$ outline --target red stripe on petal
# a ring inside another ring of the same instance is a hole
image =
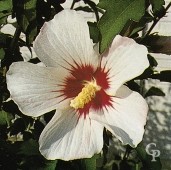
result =
[[[101,90],[96,92],[96,95],[92,102],[92,108],[96,110],[100,110],[107,107],[108,106],[112,106],[112,97],[106,94],[106,93],[102,88]]]
[[[77,68],[73,67],[72,66],[72,70],[70,70],[70,76],[66,77],[64,81],[62,90],[61,91],[66,98],[70,98],[75,97],[79,94],[84,86],[85,81],[91,81],[93,78],[94,69],[93,66],[89,65],[80,65],[82,66],[77,65]]]
[[[89,65],[80,65],[82,66],[77,65],[77,68],[73,68],[73,70],[71,70],[71,74],[78,80],[82,80],[83,82],[83,80],[90,81],[92,80],[92,75],[93,77],[94,70],[93,66]]]
[[[109,71],[105,72],[104,69],[100,68],[99,67],[95,73],[94,72],[94,77],[96,81],[96,83],[104,89],[104,90],[109,88],[109,80],[108,75]]]
[[[106,110],[107,106],[113,107],[112,102],[112,97],[106,94],[104,90],[102,88],[101,90],[96,92],[96,94],[95,98],[84,106],[84,108],[80,109],[78,109],[79,114],[84,114],[86,117],[86,114],[88,114],[91,106],[95,111],[104,109],[105,108]]]
[[[83,87],[83,85],[82,81],[76,79],[72,77],[67,77],[64,83],[64,88],[61,90],[64,96],[66,96],[66,98],[71,98],[75,97],[79,94]]]
[[[78,111],[80,115],[84,114],[85,117],[89,112],[90,108],[92,104],[92,101],[88,102],[90,103],[85,104],[84,108],[80,109],[78,109]]]

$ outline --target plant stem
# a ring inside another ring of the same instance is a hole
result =
[[[89,0],[84,0],[84,3],[87,4],[91,7],[95,14],[96,19],[97,23],[99,20],[99,16],[97,7],[95,3]]]
[[[21,33],[21,29],[20,26],[17,26],[13,39],[11,41],[9,48],[10,52],[13,53],[14,52],[17,45],[18,40]]]
[[[127,160],[131,151],[131,148],[128,144],[126,147],[125,155],[124,153],[123,160]]]
[[[170,7],[171,6],[171,2],[166,6],[165,10],[167,13],[167,11]]]
[[[72,4],[70,8],[71,9],[73,9],[76,2],[76,0],[73,0]]]
[[[144,98],[145,93],[144,89],[145,85],[145,80],[140,80],[140,93]]]
[[[147,32],[144,36],[144,38],[149,35],[159,21],[162,17],[156,17],[158,16],[154,17],[153,23]],[[165,14],[170,7],[171,5],[171,1],[166,7],[164,11]]]

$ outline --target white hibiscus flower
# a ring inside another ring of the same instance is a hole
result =
[[[123,84],[128,81],[141,74],[149,65],[147,57],[147,49],[142,45],[137,44],[135,41],[129,38],[118,36],[115,37],[108,51],[101,55],[93,49],[93,44],[90,38],[88,25],[82,16],[73,10],[64,10],[59,13],[50,21],[45,23],[34,43],[34,48],[36,53],[39,58],[47,67],[43,67],[26,62],[17,62],[12,64],[7,74],[7,84],[12,98],[22,112],[26,115],[36,117],[52,110],[56,109],[56,113],[43,131],[39,139],[40,151],[46,158],[52,160],[57,159],[70,160],[82,158],[88,158],[101,151],[103,146],[103,127],[107,128],[110,132],[121,140],[123,144],[128,144],[134,147],[142,140],[148,108],[144,99],[139,93],[132,91]]]

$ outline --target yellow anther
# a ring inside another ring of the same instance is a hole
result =
[[[71,99],[70,106],[76,109],[84,108],[84,105],[88,103],[95,97],[96,93],[96,91],[98,91],[102,88],[98,86],[95,81],[91,82],[87,82],[80,93],[72,100]]]

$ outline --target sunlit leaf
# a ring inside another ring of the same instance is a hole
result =
[[[115,36],[121,32],[125,25],[129,20],[137,21],[138,22],[144,14],[145,12],[145,1],[141,0],[100,0],[98,6],[106,11],[105,13],[101,18],[98,25],[101,33],[102,39],[100,45],[100,52],[102,53],[110,44]]]
[[[12,1],[10,0],[0,0],[0,12],[5,11],[11,9],[12,5]]]

